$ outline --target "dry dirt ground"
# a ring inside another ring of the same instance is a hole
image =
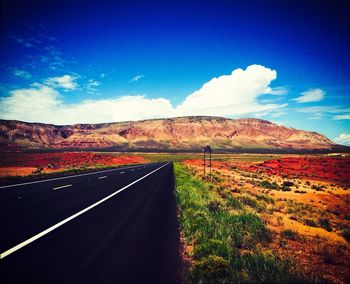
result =
[[[75,168],[92,167],[96,167],[100,166],[103,167],[144,163],[148,162],[148,160],[142,157],[133,155],[133,156],[120,155],[108,153],[78,152],[60,152],[58,153],[1,153],[0,168],[0,177],[11,176],[26,176],[35,173],[47,173],[58,172]]]
[[[297,260],[300,265],[315,273],[321,273],[323,277],[333,283],[348,283],[350,274],[349,268],[350,264],[350,199],[349,195],[350,163],[350,157],[346,155],[331,156],[321,155],[309,156],[291,156],[259,162],[240,161],[228,162],[212,161],[212,180],[217,186],[230,190],[233,196],[247,196],[255,198],[258,202],[262,199],[271,201],[264,207],[258,208],[259,215],[264,220],[275,237],[269,248],[281,255],[290,256]],[[203,178],[203,160],[185,160],[184,164],[191,167],[197,177]]]

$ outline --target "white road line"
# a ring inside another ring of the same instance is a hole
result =
[[[100,171],[90,173],[86,173],[75,175],[68,176],[55,178],[42,180],[29,182],[16,184],[10,185],[0,186],[0,189],[4,188],[17,187],[19,186],[45,182],[57,180],[73,178],[82,176],[93,175],[102,173],[106,172],[123,170],[138,167],[136,166],[128,166],[130,167],[126,167],[120,168],[112,169]]]
[[[120,172],[120,174],[124,174],[126,172]]]
[[[65,188],[70,187],[73,185],[71,184],[67,184],[69,185],[65,185],[53,188],[52,190],[56,190]]]
[[[120,189],[106,197],[97,202],[82,210],[67,218],[56,224],[37,234],[25,241],[0,254],[0,259],[2,259],[27,245],[40,238],[61,226],[70,221],[74,219],[97,206],[123,191],[136,183],[140,181],[159,170],[169,164],[168,162],[149,173],[129,184]]]
[[[108,177],[106,176],[100,176],[102,177],[98,177],[98,179],[104,179]]]

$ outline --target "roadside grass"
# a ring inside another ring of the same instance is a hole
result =
[[[148,160],[152,162],[160,162],[167,161],[180,162],[186,160],[195,159],[199,159],[199,160],[203,159],[203,154],[200,152],[192,152],[194,153],[186,152],[173,153],[161,152],[157,153],[135,152],[118,152],[118,155],[134,155],[143,157]],[[233,154],[213,153],[212,156],[213,161],[219,161],[234,162],[238,161],[253,162],[261,162],[272,159],[276,159],[281,157],[281,155],[275,154]],[[114,153],[113,151],[108,153]]]
[[[211,183],[197,179],[191,174],[191,170],[185,166],[174,162],[174,168],[176,179],[176,197],[179,208],[181,226],[183,231],[185,244],[193,249],[186,252],[192,260],[184,281],[190,283],[244,283],[281,282],[286,283],[317,282],[317,278],[313,275],[307,274],[303,267],[298,267],[292,259],[282,257],[273,253],[268,246],[273,239],[273,235],[259,215],[259,211],[263,211],[271,200],[266,196],[252,197],[244,194],[235,196],[220,193],[220,188],[216,187]],[[287,233],[288,237],[293,238],[293,234]]]

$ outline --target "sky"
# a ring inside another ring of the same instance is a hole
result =
[[[36,1],[2,0],[1,5],[0,80],[0,118],[57,124],[96,123],[194,115],[209,115],[233,118],[250,117],[263,119],[290,127],[322,133],[335,142],[350,145],[350,76],[349,72],[350,28],[350,6],[348,1],[268,1],[107,1],[103,0],[95,1]]]

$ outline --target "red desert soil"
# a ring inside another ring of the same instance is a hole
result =
[[[254,172],[254,171],[263,172],[270,175],[285,175],[314,180],[333,182],[340,185],[348,187],[350,186],[350,157],[287,157],[282,159],[270,160],[249,166],[247,169]]]
[[[268,160],[260,163],[250,162],[212,162],[212,167],[218,169],[226,169],[237,168],[248,171],[264,173],[275,176],[280,176],[297,177],[303,179],[332,182],[345,187],[350,187],[350,157],[329,157],[325,156],[315,157],[308,157],[288,157],[277,159]],[[184,163],[199,167],[203,166],[203,160],[188,160]]]
[[[58,153],[1,153],[2,158],[0,161],[0,176],[17,175],[29,175],[36,169],[42,169],[43,172],[52,172],[72,168],[87,167],[99,165],[106,166],[112,166],[128,164],[146,163],[148,161],[142,157],[136,156],[119,156],[106,153],[107,154],[84,152],[62,152]]]

